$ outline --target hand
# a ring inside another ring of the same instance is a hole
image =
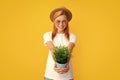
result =
[[[67,64],[65,68],[58,68],[56,64],[55,63],[54,69],[55,71],[61,74],[63,74],[67,72],[68,72],[69,68],[69,64]]]

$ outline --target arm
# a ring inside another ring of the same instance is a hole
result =
[[[54,62],[55,61],[53,52],[54,50],[54,45],[52,41],[47,41],[49,42],[46,42],[47,47],[50,49]]]
[[[71,42],[68,44],[68,49],[69,49],[71,53],[72,51],[75,46],[75,44]]]
[[[47,47],[49,48],[52,53],[53,53],[54,47],[54,45],[52,41],[47,41],[49,42],[46,42]]]

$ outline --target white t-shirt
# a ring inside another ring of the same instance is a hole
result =
[[[55,62],[54,61],[51,54],[51,53],[50,49],[49,52],[47,62],[45,74],[45,77],[55,80],[66,80],[73,79],[72,68],[71,61],[69,66],[70,67],[68,72],[63,74],[57,73],[54,69]],[[59,45],[64,46],[68,46],[68,43],[70,42],[75,43],[76,41],[76,36],[74,34],[70,33],[69,37],[70,35],[70,40],[68,41],[65,37],[64,34],[59,33],[57,34],[56,35],[53,41],[52,40],[52,32],[47,32],[43,35],[45,47],[46,45],[47,40],[48,41],[52,41],[55,47],[56,46],[61,46]]]

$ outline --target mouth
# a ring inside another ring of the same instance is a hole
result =
[[[60,26],[62,27],[59,27],[59,29],[64,29],[64,26]]]

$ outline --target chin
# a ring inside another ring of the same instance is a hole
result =
[[[60,32],[64,31],[64,29],[58,31],[60,31]]]
[[[57,32],[63,32],[65,30],[60,30]]]

